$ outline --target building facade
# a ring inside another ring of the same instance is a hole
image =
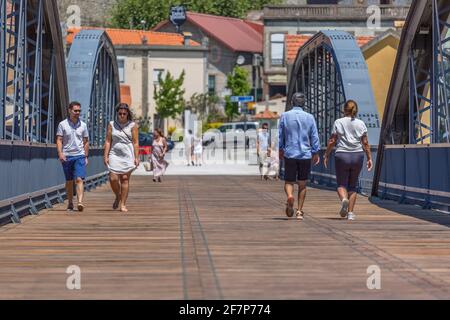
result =
[[[154,97],[154,90],[159,86],[159,76],[164,77],[168,72],[177,79],[184,70],[185,76],[183,87],[185,91],[184,98],[187,102],[193,94],[205,94],[208,88],[207,83],[207,49],[196,42],[179,34],[135,30],[105,29],[113,42],[117,57],[121,85],[129,87],[130,95],[126,98],[131,100],[131,107],[135,117],[149,124],[150,129],[157,127],[167,129],[171,126],[182,127],[182,115],[175,119],[170,119],[166,123],[158,114]],[[69,44],[79,29],[70,29],[68,39]]]
[[[208,77],[208,92],[222,98],[230,93],[226,90],[227,80],[227,75],[231,73],[235,66],[239,66],[247,70],[249,75],[249,81],[252,85],[252,93],[261,99],[262,95],[262,88],[261,81],[262,73],[263,25],[253,22],[240,19],[188,12],[186,22],[182,27],[182,31],[192,33],[192,39],[202,44],[208,48],[208,57],[207,61]],[[164,21],[158,25],[152,30],[157,31],[176,33],[176,28],[168,21]]]
[[[409,1],[356,0],[330,1],[309,1],[294,0],[286,2],[290,5],[265,6],[263,15],[264,27],[264,94],[268,97],[286,94],[287,74],[287,67],[285,63],[285,44],[287,35],[300,35],[311,36],[322,30],[340,30],[348,32],[356,37],[375,37],[389,30],[398,28],[405,19],[409,10]],[[380,5],[380,21],[371,19],[372,14],[368,10],[368,5]]]
[[[383,116],[392,76],[400,40],[401,33],[389,30],[385,33],[380,35],[376,38],[364,45],[361,49],[367,64],[375,99],[380,117]]]

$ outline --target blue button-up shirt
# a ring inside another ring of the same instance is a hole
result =
[[[321,148],[318,133],[316,122],[313,116],[305,111],[300,107],[294,107],[293,109],[282,114],[280,123],[279,134],[279,149],[284,152],[284,157],[290,159],[297,159],[302,160],[307,159],[311,159],[313,155],[319,152]]]

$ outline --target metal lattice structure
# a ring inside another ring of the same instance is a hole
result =
[[[298,52],[290,77],[288,96],[288,102],[294,93],[300,91],[306,94],[306,110],[314,115],[316,119],[322,145],[326,146],[333,127],[334,121],[343,115],[342,111],[345,100],[352,99],[359,103],[359,118],[365,122],[369,130],[370,144],[378,144],[380,125],[380,118],[377,110],[366,63],[360,49],[352,35],[341,31],[322,31],[310,39]],[[292,106],[288,105],[288,110]]]
[[[413,2],[403,30],[385,110],[373,186],[372,194],[402,201],[416,201],[427,207],[450,208],[450,170],[448,165],[450,149],[450,0],[424,0]]]
[[[80,102],[82,106],[82,115],[83,119],[88,125],[90,135],[90,139],[93,144],[99,146],[103,145],[106,131],[108,123],[113,119],[114,113],[114,108],[120,101],[120,87],[117,62],[113,44],[104,30],[81,30],[76,36],[71,46],[67,66],[70,99]]]
[[[64,53],[56,0],[0,0],[0,139],[47,143],[54,142],[54,133],[55,123],[63,117],[68,94],[64,61]]]
[[[450,47],[448,43],[450,36],[448,29],[450,25],[447,21],[450,11],[450,7],[444,5],[443,1],[432,0],[427,2],[431,11],[425,13],[427,17],[426,23],[420,26],[415,40],[411,44],[408,54],[409,105],[409,144],[439,143],[450,143],[450,116],[449,102],[450,94],[450,63]]]
[[[450,143],[450,110],[449,106],[450,92],[450,35],[449,30],[450,2],[445,0],[425,0],[412,3],[410,14],[404,29],[394,71],[394,75],[387,102],[383,123],[381,145]]]
[[[84,120],[89,124],[90,138],[93,146],[90,150],[90,164],[88,168],[85,186],[89,189],[105,183],[107,174],[103,162],[103,148],[97,147],[103,144],[107,124],[113,115],[113,107],[119,102],[120,92],[118,72],[115,53],[110,40],[103,31],[82,31],[73,42],[68,63],[69,77],[66,72],[65,56],[57,0],[0,0],[0,182],[0,224],[8,220],[18,224],[22,215],[35,214],[42,208],[50,208],[54,202],[62,202],[65,195],[65,178],[56,154],[55,139],[56,127],[67,115],[70,87],[70,98],[82,102]]]

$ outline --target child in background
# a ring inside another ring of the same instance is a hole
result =
[[[267,159],[267,167],[268,165],[267,178],[270,179],[275,180],[279,180],[279,173],[280,167],[278,155],[278,152],[271,152],[271,154],[270,158]]]
[[[195,166],[202,166],[203,150],[202,139],[201,135],[200,137],[197,136],[194,140],[194,156]]]

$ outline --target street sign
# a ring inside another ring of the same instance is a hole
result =
[[[243,103],[254,102],[254,97],[252,96],[232,96],[231,98],[231,102],[238,102]]]
[[[169,19],[176,27],[178,32],[180,31],[180,27],[185,23],[187,19],[186,8],[183,6],[171,6],[170,11]]]

